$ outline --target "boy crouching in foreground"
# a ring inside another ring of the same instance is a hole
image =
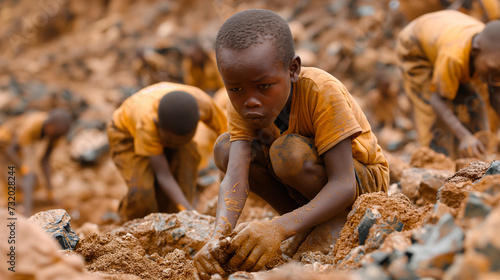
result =
[[[268,222],[250,222],[237,227],[229,251],[234,254],[228,264],[241,270],[259,271],[278,252],[282,241],[321,224],[329,229],[327,243],[318,244],[324,249],[335,242],[346,220],[349,208],[358,196],[364,193],[386,191],[389,180],[388,165],[366,118],[361,109],[341,82],[329,74],[317,68],[301,68],[301,59],[295,54],[292,34],[285,20],[273,12],[265,10],[246,10],[234,15],[225,22],[219,31],[216,41],[217,64],[231,102],[228,106],[229,132],[221,135],[215,144],[214,155],[217,166],[226,173],[219,190],[216,225],[212,238],[195,257],[194,262],[201,278],[209,279],[210,275],[226,273],[211,252],[218,246],[219,238],[226,227],[234,228],[250,191],[254,192],[265,200],[281,215]]]

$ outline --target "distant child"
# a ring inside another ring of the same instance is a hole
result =
[[[200,159],[196,144],[192,140],[200,120],[219,135],[227,130],[227,118],[223,112],[206,93],[195,87],[172,83],[163,82],[152,85],[141,90],[124,101],[120,107],[115,111],[107,129],[110,145],[111,156],[126,182],[129,191],[120,204],[119,213],[123,220],[128,220],[142,217],[153,212],[177,212],[181,210],[193,210],[193,204],[195,197],[197,170]]]
[[[448,10],[456,10],[471,16],[483,22],[487,22],[493,20],[500,19],[500,0],[422,0],[418,1],[406,0],[400,0],[399,2],[401,11],[405,16],[407,20],[411,21],[425,14],[447,9]]]
[[[213,96],[215,92],[224,86],[221,78],[217,70],[217,65],[215,59],[215,55],[212,50],[211,52],[204,49],[196,38],[188,40],[182,50],[184,57],[182,61],[182,71],[184,84],[195,86],[203,90],[210,95]]]
[[[193,258],[199,274],[204,280],[217,273],[224,275],[221,265],[211,253],[218,245],[219,238],[227,226],[237,235],[231,241],[230,250],[234,255],[228,264],[241,270],[259,271],[279,250],[282,241],[321,224],[328,225],[327,236],[323,236],[329,243],[320,242],[318,249],[327,250],[334,243],[346,221],[349,209],[357,197],[363,193],[386,191],[389,180],[388,165],[366,118],[361,109],[341,82],[321,69],[301,67],[301,58],[295,55],[293,38],[287,22],[276,13],[266,10],[247,10],[238,13],[229,18],[220,29],[216,41],[217,63],[230,100],[228,107],[229,131],[218,138],[214,148],[214,156],[217,167],[226,173],[220,186],[215,229],[210,241]],[[250,190],[266,200],[281,216],[267,222],[251,222],[235,227]]]
[[[68,132],[72,121],[72,117],[70,113],[63,109],[54,109],[48,113],[40,111],[30,112],[21,115],[8,120],[0,126],[0,151],[5,157],[4,163],[15,168],[15,177],[22,179],[16,182],[22,192],[25,215],[28,216],[32,214],[32,195],[36,180],[36,162],[33,161],[35,152],[34,144],[46,140],[47,142],[43,155],[39,162],[43,173],[48,194],[47,197],[52,203],[54,198],[51,180],[51,171],[49,160],[51,154],[58,140]]]
[[[500,104],[498,91],[500,84],[500,20],[492,21],[485,25],[480,21],[456,11],[441,11],[421,16],[404,28],[399,35],[396,49],[403,75],[405,90],[413,104],[418,138],[421,145],[430,147],[453,158],[460,157],[483,157],[486,147],[473,135],[477,132],[491,130],[488,114],[489,102],[498,115],[500,111]],[[492,94],[488,95],[487,86]]]

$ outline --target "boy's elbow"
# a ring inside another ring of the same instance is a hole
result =
[[[355,182],[353,183],[355,184],[349,184],[347,188],[346,186],[346,200],[349,201],[349,205],[351,205],[355,202],[356,196],[356,190],[357,186]]]

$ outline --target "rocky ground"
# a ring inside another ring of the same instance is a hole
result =
[[[47,203],[43,180],[35,191],[35,215],[28,220],[22,216],[22,204],[18,207],[17,250],[18,258],[16,278],[2,267],[0,279],[98,279],[194,279],[192,257],[208,239],[213,229],[217,191],[221,176],[208,162],[203,166],[198,183],[200,195],[195,212],[182,212],[178,214],[155,214],[120,225],[115,211],[127,188],[107,154],[107,140],[104,128],[114,109],[122,100],[144,85],[160,80],[179,82],[180,60],[176,52],[157,56],[159,48],[181,49],[185,41],[195,36],[206,50],[211,50],[217,30],[224,20],[235,12],[249,8],[267,8],[276,11],[289,21],[303,65],[320,67],[342,80],[366,113],[390,164],[391,186],[388,194],[376,193],[361,196],[354,205],[340,239],[327,253],[305,252],[295,261],[282,260],[275,268],[258,273],[234,272],[228,279],[420,279],[497,279],[500,275],[500,244],[495,236],[500,219],[499,193],[500,179],[497,163],[498,143],[496,135],[483,137],[490,150],[487,158],[455,160],[416,145],[410,103],[402,91],[394,53],[394,38],[405,23],[395,1],[342,1],[311,0],[271,1],[161,1],[105,0],[79,1],[49,0],[42,1],[0,1],[0,123],[27,110],[48,110],[55,107],[69,107],[77,120],[72,130],[57,148],[51,158],[56,204]],[[258,197],[251,196],[239,221],[268,220],[277,214]],[[8,261],[10,231],[2,231],[0,248],[3,265]],[[43,232],[54,232],[55,225],[63,227],[65,234],[55,239]],[[60,250],[60,244],[77,244],[74,250]],[[0,208],[1,221],[7,221],[7,210]],[[6,206],[7,199],[2,191],[0,206]],[[145,64],[140,54],[150,63]]]

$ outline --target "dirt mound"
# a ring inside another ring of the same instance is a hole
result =
[[[192,256],[201,249],[211,236],[214,226],[214,217],[199,214],[193,211],[183,211],[176,214],[167,214],[157,213],[151,214],[141,219],[136,219],[128,222],[119,228],[108,232],[116,237],[131,235],[135,237],[147,254],[151,255],[156,253],[162,256],[177,249],[183,250],[188,254]]]
[[[123,236],[117,236],[109,233],[102,236],[94,234],[81,241],[75,251],[85,257],[86,263],[86,268],[90,271],[98,271],[113,274],[130,274],[138,276],[143,279],[162,279],[174,277],[171,279],[192,279],[195,273],[193,265],[184,252],[178,249],[161,257],[157,254],[148,255],[144,249],[140,244],[137,238],[130,234]]]
[[[455,172],[455,164],[453,160],[449,158],[445,155],[441,153],[438,153],[431,149],[427,147],[420,147],[412,153],[410,161],[410,166],[415,167],[432,169],[445,170],[450,170],[451,172]]]
[[[213,217],[202,215],[195,212],[184,211],[177,214],[151,214],[143,218],[130,221],[118,228],[101,235],[94,233],[81,240],[76,247],[75,252],[82,255],[86,261],[86,268],[90,271],[99,271],[114,274],[130,274],[138,276],[144,279],[192,279],[195,274],[191,258],[206,242],[212,232],[214,219]]]
[[[358,253],[352,250],[359,246],[364,246],[362,250],[364,254],[379,248],[389,234],[396,231],[408,231],[421,226],[430,214],[432,207],[428,206],[420,208],[415,208],[407,197],[401,194],[390,196],[382,192],[366,194],[359,197],[355,203],[352,210],[349,215],[347,223],[342,230],[340,238],[335,245],[333,252],[334,260],[338,267],[345,268],[352,268],[361,266],[359,259],[349,255]],[[344,259],[350,259],[347,263]]]

